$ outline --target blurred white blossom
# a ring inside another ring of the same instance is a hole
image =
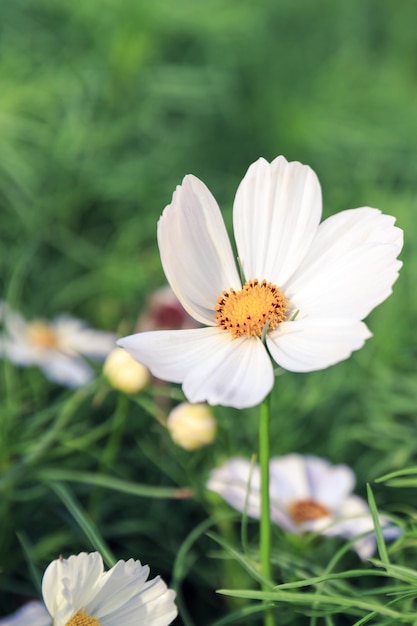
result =
[[[355,477],[353,471],[345,465],[333,465],[325,459],[310,455],[289,454],[281,457],[275,457],[270,460],[270,510],[271,520],[288,532],[295,534],[310,532],[352,539],[364,533],[370,533],[354,542],[353,547],[361,559],[369,558],[375,552],[376,542],[372,517],[367,503],[360,497],[351,493],[355,484]],[[260,468],[244,458],[236,457],[227,461],[220,467],[212,470],[207,485],[208,489],[217,493],[236,510],[246,512],[248,516],[259,519],[261,513]],[[402,533],[401,529],[391,523],[389,519],[381,515],[379,519],[385,540],[395,539]]]
[[[42,319],[37,319],[29,322],[19,313],[3,303],[2,308],[2,315],[3,331],[0,337],[0,355],[21,366],[38,366],[43,372],[47,378],[67,387],[80,387],[85,385],[94,377],[94,371],[84,357],[100,361],[104,359],[115,345],[116,335],[110,332],[91,329],[82,321],[66,315],[61,315],[48,322]]]

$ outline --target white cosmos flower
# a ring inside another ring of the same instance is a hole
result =
[[[116,336],[110,332],[91,329],[82,321],[66,315],[58,316],[50,322],[40,319],[29,322],[19,313],[2,304],[2,314],[4,331],[0,338],[0,355],[7,358],[17,365],[26,366],[36,365],[41,368],[47,378],[69,387],[81,387],[88,383],[94,376],[93,370],[82,355],[97,360],[103,360],[115,345]]]
[[[61,558],[52,562],[45,571],[42,583],[42,592],[46,606],[53,619],[53,626],[137,626],[141,624],[148,626],[166,626],[174,620],[177,614],[177,609],[174,601],[175,595],[158,576],[148,581],[149,568],[134,560],[120,561],[108,571],[104,571],[102,557],[97,553],[81,553],[65,559]]]
[[[52,619],[43,602],[37,601],[32,601],[25,604],[14,613],[5,618],[0,619],[0,626],[52,626]]]
[[[259,404],[272,389],[274,380],[272,359],[283,368],[297,372],[306,372],[325,368],[347,358],[355,350],[361,348],[371,333],[362,321],[374,307],[388,297],[401,265],[396,259],[402,247],[402,231],[394,226],[395,219],[369,207],[344,211],[320,222],[322,210],[321,189],[316,175],[309,167],[297,162],[288,162],[281,155],[270,164],[262,158],[250,166],[237,191],[233,209],[234,231],[238,257],[247,283],[242,284],[219,207],[207,187],[196,177],[188,174],[174,192],[172,203],[166,207],[158,224],[158,241],[164,272],[175,294],[188,313],[207,328],[142,333],[124,338],[118,343],[160,379],[182,384],[187,399],[193,403],[204,402],[242,408]]]
[[[369,533],[354,542],[353,547],[361,559],[369,558],[375,551],[376,545],[373,522],[369,507],[365,501],[352,493],[355,482],[354,472],[345,465],[333,466],[326,460],[310,455],[289,454],[281,457],[275,457],[270,460],[270,510],[271,520],[288,532],[295,534],[310,532],[352,539],[364,533]],[[229,504],[238,511],[245,512],[250,517],[259,519],[261,514],[260,469],[258,465],[252,465],[248,459],[237,457],[229,460],[211,472],[207,485],[208,489],[217,493]],[[401,529],[392,525],[389,519],[380,515],[379,520],[386,540],[397,538],[401,533]]]

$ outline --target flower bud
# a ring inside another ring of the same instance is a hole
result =
[[[184,402],[175,407],[168,416],[167,425],[169,431],[174,442],[181,447],[187,450],[195,450],[211,443],[215,437],[217,428],[215,419],[207,404],[191,404]]]
[[[146,387],[150,380],[150,374],[148,369],[143,365],[134,360],[127,351],[121,348],[116,348],[111,351],[106,360],[103,367],[103,373],[113,387],[122,391],[128,394],[138,393]]]

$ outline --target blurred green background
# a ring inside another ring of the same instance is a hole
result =
[[[184,175],[191,172],[203,180],[215,195],[230,226],[233,195],[249,164],[261,156],[270,160],[279,154],[308,164],[317,172],[323,187],[324,215],[367,204],[395,216],[405,232],[404,266],[393,296],[368,319],[374,336],[359,353],[334,368],[306,376],[285,374],[277,380],[271,453],[309,452],[354,465],[362,495],[365,481],[416,461],[415,445],[417,394],[416,360],[417,270],[417,3],[412,0],[238,0],[185,0],[144,2],[140,0],[15,0],[0,4],[0,295],[28,317],[50,317],[65,311],[87,320],[94,327],[130,333],[148,292],[165,283],[156,242],[156,220]],[[126,427],[105,463],[99,457],[114,429],[109,416],[118,415],[117,400],[107,398],[99,407],[80,401],[72,420],[34,464],[37,469],[56,466],[94,471],[99,466],[126,480],[184,486],[194,479],[202,484],[209,468],[229,455],[256,451],[257,414],[218,409],[221,434],[217,446],[196,456],[173,449],[171,442],[137,405],[126,407]],[[46,521],[39,506],[56,507],[55,495],[21,473],[3,491],[1,561],[5,575],[0,583],[10,594],[0,602],[0,612],[13,608],[32,589],[23,549],[15,535],[16,528],[28,539],[28,552],[41,570],[59,551],[90,549],[83,536],[61,511]],[[73,489],[108,541],[115,541],[119,558],[138,557],[169,577],[179,544],[204,516],[196,503],[127,500],[117,494],[106,500],[79,487]],[[2,468],[9,472],[29,448],[39,441],[69,397],[42,379],[38,371],[18,371],[4,363],[0,410],[8,425],[2,448]],[[405,499],[381,492],[381,503]],[[165,527],[167,514],[171,522],[171,535]],[[236,421],[243,426],[236,437]]]

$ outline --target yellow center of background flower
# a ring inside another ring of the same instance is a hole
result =
[[[58,339],[56,333],[49,325],[44,322],[40,321],[36,321],[28,325],[27,330],[27,338],[30,343],[35,346],[41,348],[54,349],[58,347]]]
[[[100,622],[95,618],[90,616],[83,611],[78,611],[64,626],[100,626]]]
[[[311,499],[305,499],[303,500],[299,500],[294,502],[288,506],[288,512],[295,524],[300,524],[304,522],[312,521],[330,515],[330,511],[323,505]]]
[[[285,320],[289,302],[279,288],[265,280],[251,279],[247,281],[241,290],[236,292],[233,288],[228,292],[224,291],[219,299],[215,308],[216,313],[215,317],[219,327],[229,331],[234,337],[247,336],[261,336],[266,323],[269,330],[273,330],[280,322]]]

